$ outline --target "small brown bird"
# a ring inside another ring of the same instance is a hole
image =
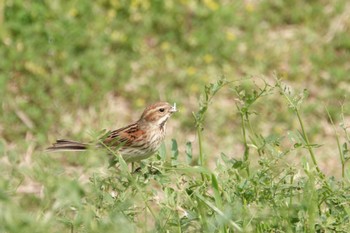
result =
[[[147,107],[144,111],[139,120],[134,123],[119,129],[109,132],[100,138],[99,142],[94,145],[62,139],[56,141],[51,147],[47,148],[48,151],[79,151],[86,150],[92,147],[99,148],[106,146],[118,151],[126,162],[136,162],[147,158],[154,154],[159,148],[165,136],[166,127],[167,121],[172,114],[177,111],[175,103],[173,107],[168,102],[157,102]]]

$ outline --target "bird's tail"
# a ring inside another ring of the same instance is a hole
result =
[[[48,151],[83,151],[88,149],[88,144],[72,141],[71,140],[59,139],[51,146],[46,149]]]

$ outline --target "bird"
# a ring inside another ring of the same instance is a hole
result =
[[[146,107],[141,116],[137,121],[124,127],[111,131],[107,132],[94,143],[85,143],[64,139],[59,139],[51,146],[47,148],[47,151],[55,152],[58,151],[84,151],[93,148],[109,148],[113,151],[117,151],[123,158],[125,162],[130,163],[138,162],[148,158],[157,152],[165,137],[167,121],[173,113],[177,112],[176,103],[172,106],[167,102],[160,101]]]

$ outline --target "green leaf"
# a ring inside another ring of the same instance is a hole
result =
[[[165,161],[166,159],[166,148],[164,143],[162,143],[158,151],[158,155],[157,153],[159,159]]]
[[[177,141],[174,139],[172,139],[171,155],[172,165],[174,165],[178,164],[177,159],[178,161],[178,153],[179,155]]]
[[[344,157],[345,160],[349,160],[350,157],[349,154],[348,144],[345,142],[344,144],[343,142],[342,149]]]
[[[192,144],[191,142],[187,142],[186,145],[185,154],[186,152],[186,158],[187,164],[191,164],[192,162],[193,155],[192,152]]]
[[[222,197],[221,199],[220,191],[217,179],[216,178],[215,174],[212,174],[211,176],[212,186],[213,188],[215,201],[217,206],[221,209],[222,209]]]

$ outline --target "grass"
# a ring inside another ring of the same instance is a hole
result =
[[[219,153],[211,170],[204,161],[208,161],[207,155],[200,147],[198,157],[193,154],[191,145],[187,143],[186,160],[179,159],[184,153],[180,152],[176,140],[172,142],[171,153],[164,146],[158,157],[142,163],[140,172],[130,174],[127,164],[119,157],[119,169],[106,167],[106,163],[85,171],[79,164],[64,168],[49,154],[36,152],[38,157],[28,166],[24,166],[8,157],[8,162],[3,165],[12,176],[2,180],[3,190],[1,197],[2,212],[1,216],[3,232],[60,232],[65,231],[74,232],[123,231],[196,232],[200,231],[209,232],[215,231],[224,232],[310,232],[341,231],[346,232],[349,227],[349,174],[346,168],[339,179],[325,175],[319,168],[313,149],[318,147],[307,138],[307,128],[303,125],[302,109],[305,93],[292,95],[278,79],[274,86],[265,83],[263,87],[238,95],[238,86],[231,82],[222,80],[207,86],[198,112],[194,115],[198,125],[205,128],[204,120],[214,96],[226,88],[230,89],[233,95],[244,100],[238,108],[242,114],[241,129],[245,149],[240,159],[237,154],[233,157]],[[254,110],[254,102],[275,94],[282,94],[300,122],[300,132],[287,132],[283,135],[262,135],[253,128],[250,115]],[[297,151],[304,155],[299,166],[289,163],[288,159]],[[339,153],[345,159],[338,164],[345,164],[349,140],[337,137],[337,141],[345,141],[343,148]],[[92,152],[83,156],[93,157],[106,156],[102,153]],[[210,143],[198,136],[199,146]],[[198,129],[198,135],[205,133]],[[287,137],[290,145],[286,145]]]
[[[108,0],[89,2],[80,0],[67,2],[7,0],[0,2],[0,56],[7,59],[0,59],[0,210],[0,232],[348,232],[350,228],[349,217],[349,120],[348,75],[349,67],[348,18],[350,7],[346,0],[324,1],[239,1],[232,3],[228,1],[118,1]],[[133,173],[117,154],[118,168],[110,167],[105,151],[98,152],[50,154],[43,151],[54,139],[64,137],[85,141],[95,138],[100,128],[114,129],[137,119],[145,105],[159,99],[177,103],[180,111],[170,119],[166,140],[156,156],[142,162],[138,172]]]

